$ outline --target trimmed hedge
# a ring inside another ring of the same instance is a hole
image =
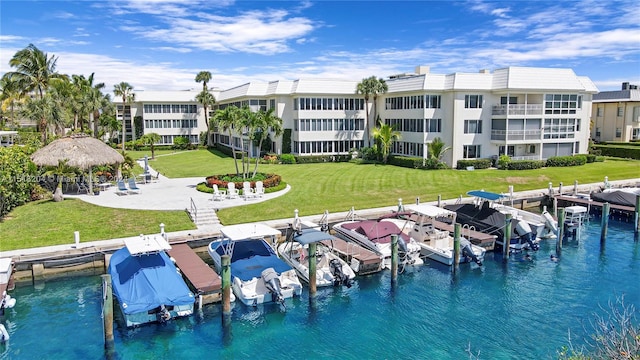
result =
[[[307,163],[313,163],[336,162],[347,162],[351,159],[351,155],[314,155],[310,156],[295,156],[295,162],[300,164]]]
[[[422,158],[411,157],[397,156],[388,156],[388,164],[408,168],[416,168],[414,169],[422,168]]]
[[[599,152],[601,156],[606,156],[622,158],[629,158],[633,159],[640,160],[640,146],[634,146],[630,147],[625,144],[625,147],[621,146],[603,145],[594,145],[593,148],[594,150]]]
[[[511,161],[504,164],[504,170],[526,170],[539,169],[545,166],[545,160],[514,160],[516,161]]]
[[[456,169],[461,170],[463,170],[470,166],[473,166],[475,170],[476,169],[487,169],[491,167],[491,159],[475,159],[471,160],[458,160],[457,162]]]
[[[583,165],[587,163],[587,155],[575,155],[573,156],[559,156],[551,157],[546,160],[546,167],[557,167],[578,166]]]

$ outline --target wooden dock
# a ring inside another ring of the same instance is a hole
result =
[[[492,235],[488,234],[478,231],[466,228],[462,228],[461,231],[461,236],[467,237],[470,242],[475,245],[482,247],[487,251],[493,251],[495,246],[495,242],[497,238],[497,235]],[[449,231],[452,235],[454,231],[454,225],[434,220],[433,223],[436,229]]]
[[[322,244],[332,249],[344,260],[350,265],[353,259],[359,261],[359,268],[356,273],[359,275],[364,275],[374,273],[383,270],[383,261],[382,257],[374,252],[364,248],[360,245],[337,238],[334,240],[322,240]]]
[[[586,206],[590,210],[595,207],[601,209],[604,203],[593,200],[589,198],[578,196],[557,195],[555,198],[560,204],[581,205]],[[613,212],[618,212],[629,215],[633,215],[635,211],[635,207],[626,206],[614,204],[610,204],[610,210]]]
[[[199,306],[215,302],[220,301],[221,297],[221,291],[222,281],[220,276],[208,265],[186,244],[172,244],[171,249],[167,251],[171,257],[175,259],[176,265],[182,273],[184,278],[188,281],[189,285],[196,293]]]

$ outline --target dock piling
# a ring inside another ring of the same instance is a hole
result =
[[[231,269],[230,265],[231,259],[229,255],[222,255],[221,257],[222,277],[222,294],[223,314],[229,314],[231,311],[231,307],[230,303],[231,297]]]
[[[559,187],[558,194],[561,195],[562,195],[563,191],[563,182],[561,182],[559,183]]]
[[[574,196],[577,196],[578,190],[578,180],[574,180],[574,184],[573,193]]]
[[[514,187],[513,185],[509,185],[508,190],[509,190],[510,198],[510,206],[513,207],[514,201],[513,197]]]
[[[311,243],[308,245],[309,279],[309,296],[313,298],[316,294],[317,289],[316,272],[316,251],[317,243]]]
[[[391,280],[392,284],[395,284],[397,279],[398,271],[398,236],[397,234],[393,234],[392,236],[391,234]]]
[[[509,258],[510,242],[511,237],[512,221],[512,214],[508,212],[505,216],[505,226],[503,240],[503,262],[507,262]]]
[[[601,236],[600,240],[601,248],[604,248],[606,240],[609,217],[610,205],[607,201],[605,204],[604,202],[602,209],[601,230]]]
[[[562,208],[558,210],[557,228],[558,230],[557,237],[556,250],[556,254],[559,258],[562,252],[562,243],[564,235],[564,226],[565,214],[565,210],[566,209]]]
[[[441,207],[441,195],[438,195],[437,204],[438,207]]]
[[[634,215],[634,225],[635,241],[639,241],[638,240],[640,236],[640,195],[639,193],[636,197]]]
[[[459,266],[460,260],[460,244],[461,238],[460,240],[461,232],[461,226],[459,223],[455,223],[454,226],[454,258],[453,269],[454,273],[457,272]]]
[[[113,351],[114,347],[113,320],[113,303],[111,279],[111,275],[105,274],[101,276],[102,280],[103,290],[103,301],[102,312],[104,335],[104,344],[106,352],[109,353]]]

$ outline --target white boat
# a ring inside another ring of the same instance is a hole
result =
[[[5,309],[12,308],[16,303],[16,299],[7,294],[7,290],[12,290],[14,287],[13,277],[14,267],[14,261],[10,258],[0,258],[0,315],[3,315]]]
[[[356,243],[365,248],[382,256],[384,260],[384,268],[391,268],[391,235],[398,235],[398,265],[402,266],[411,265],[421,265],[425,262],[420,258],[421,248],[416,241],[412,239],[399,228],[394,221],[385,218],[381,218],[376,220],[350,220],[337,223],[332,227],[338,237],[348,241]]]
[[[125,240],[125,247],[115,252],[110,259],[108,271],[112,278],[112,287],[114,296],[118,302],[127,327],[135,326],[152,322],[164,322],[172,318],[188,316],[193,313],[195,299],[175,265],[166,253],[171,247],[163,236],[159,235],[145,236],[138,238]]]
[[[217,269],[221,274],[222,268],[222,255],[229,255],[231,262],[232,289],[236,297],[249,307],[264,303],[276,302],[284,306],[285,299],[302,295],[302,286],[296,272],[293,268],[278,257],[274,249],[269,243],[276,244],[280,231],[263,224],[240,224],[221,227],[222,238],[211,242],[208,247],[208,251]]]
[[[317,226],[303,228],[302,223],[299,218],[295,217],[291,233],[287,240],[278,246],[278,253],[282,259],[294,268],[297,272],[299,277],[306,283],[310,283],[309,265],[309,244],[316,244],[316,266],[315,264],[316,277],[315,281],[317,287],[336,286],[342,286],[351,287],[352,282],[356,275],[352,268],[346,262],[333,252],[331,248],[324,243],[330,242],[344,241],[316,228]]]
[[[425,204],[405,205],[406,214],[402,217],[394,220],[399,227],[414,240],[422,248],[421,255],[449,266],[453,265],[454,261],[454,239],[450,232],[445,230],[439,230],[433,225],[436,220],[452,224],[456,223],[456,213],[433,205]],[[483,262],[486,251],[484,248],[473,244],[467,239],[461,236],[460,243],[460,263],[473,262],[481,266]]]

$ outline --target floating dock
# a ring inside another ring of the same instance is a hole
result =
[[[186,244],[172,244],[170,250],[168,250],[169,255],[174,259],[183,276],[197,296],[198,306],[200,307],[205,304],[221,301],[221,293],[222,281],[220,276],[208,265]]]

